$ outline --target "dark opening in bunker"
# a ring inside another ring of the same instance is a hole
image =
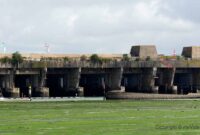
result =
[[[175,75],[174,82],[174,86],[175,84],[178,88],[178,94],[187,94],[191,92],[193,92],[192,78],[192,74],[186,73],[176,73]]]
[[[85,75],[81,75],[80,84],[80,86],[84,88],[84,96],[87,97],[93,97],[104,96],[105,92],[105,76],[102,74],[83,74]]]
[[[139,74],[124,74],[122,80],[122,87],[123,85],[125,87],[125,91],[128,92],[139,92],[141,87],[141,80],[140,82],[141,78],[141,75]]]
[[[65,85],[64,80],[64,75],[60,74],[48,74],[47,76],[46,85],[49,89],[49,96],[52,97],[62,97],[66,96],[66,94],[64,90],[64,83]]]
[[[31,75],[16,75],[15,78],[15,87],[19,88],[20,90],[20,97],[28,97],[29,95],[29,86],[31,85],[32,87],[32,84]],[[32,88],[32,90],[33,92],[35,88]]]

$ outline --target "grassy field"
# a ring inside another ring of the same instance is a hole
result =
[[[187,135],[200,134],[200,100],[166,101],[115,101],[69,102],[4,102],[0,102],[0,134],[4,135],[11,134],[39,134],[56,135],[54,134],[63,135],[128,135],[153,134],[151,135],[160,134],[172,135],[175,134],[183,134]]]

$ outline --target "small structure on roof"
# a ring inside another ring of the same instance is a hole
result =
[[[155,45],[135,45],[137,46],[132,46],[131,51],[130,53],[132,57],[146,58],[150,57],[151,58],[157,58],[158,56],[157,51]]]
[[[200,46],[190,46],[188,47],[184,47],[182,52],[182,56],[183,56],[187,58],[198,59],[200,59]]]

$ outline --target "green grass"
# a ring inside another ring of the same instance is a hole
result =
[[[179,134],[191,135],[196,134],[200,134],[200,100],[192,101],[187,100],[179,101],[168,101],[114,101],[70,102],[4,102],[0,102],[0,134],[4,135],[9,134],[20,134],[18,135],[27,134],[38,134],[56,135],[54,134],[62,135],[66,134],[67,135],[130,135],[137,134],[135,135],[146,134],[144,135],[153,134],[164,134],[168,135]]]

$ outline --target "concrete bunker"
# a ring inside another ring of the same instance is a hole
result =
[[[200,58],[200,46],[190,46],[188,47],[184,47],[182,51],[182,56],[183,56],[187,58],[198,59]]]
[[[152,58],[154,59],[158,57],[157,55],[157,51],[155,46],[153,45],[139,45],[135,46],[132,46],[131,51],[130,53],[132,57],[138,57],[144,59],[150,57],[148,58]]]

